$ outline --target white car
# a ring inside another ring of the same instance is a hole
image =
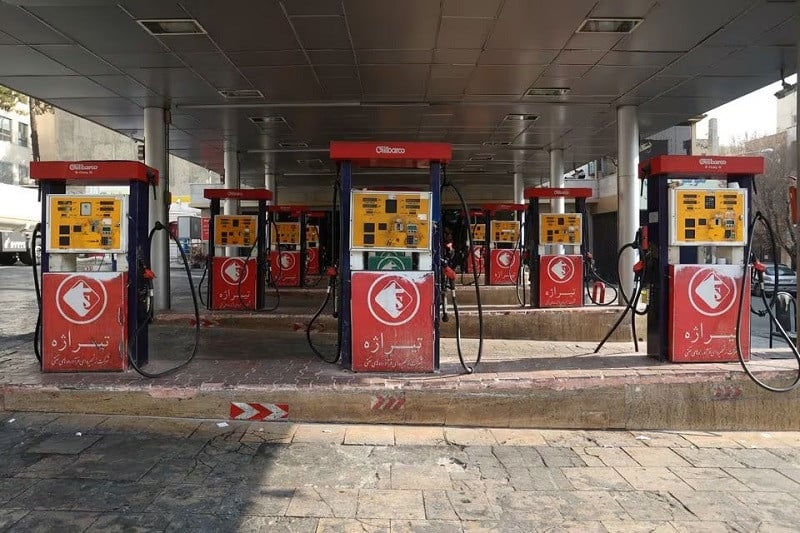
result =
[[[778,292],[787,292],[793,295],[796,295],[797,282],[796,273],[788,265],[778,265],[778,284],[777,288]],[[775,264],[767,264],[763,277],[763,285],[764,293],[770,297],[775,289]],[[754,287],[754,293],[758,294],[758,289]]]

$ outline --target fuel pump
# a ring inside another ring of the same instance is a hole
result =
[[[529,255],[531,308],[549,308],[578,307],[584,305],[584,264],[586,225],[586,198],[591,197],[593,191],[588,188],[525,188],[524,197],[529,200],[527,216],[529,230],[527,234]],[[540,213],[540,199],[569,198],[574,199],[575,212],[559,214],[553,213]]]
[[[207,288],[208,292],[207,305],[210,310],[260,310],[264,308],[265,301],[266,267],[264,259],[266,252],[267,201],[272,200],[272,192],[264,189],[214,189],[204,189],[204,197],[210,200],[211,217],[209,223],[208,261],[210,272]],[[258,202],[258,215],[221,215],[221,201],[226,199],[231,200],[253,200]]]
[[[148,267],[150,254],[148,236],[149,188],[158,182],[158,171],[138,162],[120,161],[98,161],[68,162],[31,162],[30,177],[39,182],[42,201],[41,240],[42,244],[40,320],[41,326],[34,342],[44,372],[124,371],[130,361],[137,367],[148,363],[148,324],[152,316],[152,292],[149,282],[154,276]],[[103,195],[66,193],[67,186],[128,186],[128,194]],[[83,254],[103,254],[104,261],[97,267],[80,267],[79,256]]]
[[[274,205],[269,208],[271,217],[270,248],[269,260],[271,276],[277,286],[282,287],[300,287],[305,285],[305,279],[307,271],[308,249],[308,233],[307,216],[309,209],[304,206],[278,206]],[[317,230],[316,238],[319,239]]]
[[[303,278],[303,286],[316,285],[321,279],[321,233],[320,228],[325,219],[326,215],[325,211],[307,211],[305,214],[306,221],[305,238],[305,258],[303,262],[304,267]],[[313,278],[314,282],[310,282]]]
[[[484,257],[485,285],[516,285],[520,273],[521,257],[521,220],[526,207],[522,204],[484,204],[482,208],[485,223],[484,231],[488,230],[487,242],[488,252]]]
[[[339,163],[340,206],[340,247],[339,272],[341,289],[338,295],[340,350],[342,364],[355,371],[432,372],[439,368],[439,327],[442,274],[440,233],[442,165],[451,159],[451,145],[439,143],[421,143],[331,142],[330,158]],[[373,190],[352,188],[354,165],[378,167],[429,168],[429,187],[425,190]],[[369,269],[369,254],[398,252],[410,257],[410,268],[390,271]]]
[[[737,308],[750,309],[750,267],[745,252],[748,242],[748,215],[755,175],[764,173],[764,163],[761,157],[659,156],[641,164],[640,175],[647,187],[648,237],[654,272],[648,279],[649,299],[647,350],[650,356],[673,362],[724,362],[750,359],[750,313],[745,313],[737,321]]]
[[[465,255],[465,265],[462,265],[462,284],[464,284],[464,278],[463,273],[472,274],[474,270],[479,276],[483,274],[487,256],[485,211],[476,209],[470,211],[468,218],[463,212],[464,220],[464,225],[466,229],[464,237],[464,244],[468,251]],[[467,232],[471,232],[472,240],[472,244],[469,243]],[[475,257],[474,261],[470,258]]]

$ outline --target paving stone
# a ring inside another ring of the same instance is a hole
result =
[[[388,445],[390,446],[395,444],[394,428],[391,426],[347,426],[343,444],[350,445]]]
[[[451,444],[465,446],[490,446],[498,443],[490,430],[482,428],[445,428],[444,431],[447,442]]]
[[[85,531],[92,523],[96,521],[99,516],[97,513],[57,511],[43,511],[28,513],[13,525],[14,530],[29,533],[50,533],[54,532],[63,533],[79,533]]]
[[[549,533],[606,533],[607,530],[600,521],[573,521],[565,521],[560,524],[539,529],[539,531],[543,531]]]
[[[142,511],[154,498],[156,492],[132,483],[90,480],[56,479],[43,479],[5,505],[9,508],[52,510],[87,511],[107,512],[112,511]]]
[[[297,488],[286,512],[286,516],[305,517],[334,518],[355,518],[358,500],[358,490],[354,489],[310,488]]]
[[[672,524],[668,522],[652,521],[611,521],[602,521],[603,526],[608,533],[677,533]]]
[[[0,463],[0,477],[10,477],[18,475],[26,470],[39,461],[41,457],[33,454],[20,454],[14,453],[12,454],[3,454]]]
[[[768,522],[785,527],[795,527],[795,531],[800,523],[800,507],[796,504],[797,498],[793,496],[794,492],[788,493],[782,493],[758,491],[748,493],[736,493],[734,497],[751,509],[759,518],[763,522]]]
[[[797,464],[787,460],[767,450],[757,449],[726,449],[724,452],[740,463],[747,467],[754,468],[783,468],[797,466]],[[781,450],[775,450],[776,453]]]
[[[41,457],[36,461],[17,473],[15,477],[24,478],[31,478],[36,479],[62,477],[63,471],[75,462],[78,458],[74,456],[64,455],[53,455]]]
[[[704,468],[727,467],[741,467],[745,466],[721,449],[709,448],[675,448],[673,451],[685,459],[695,467]]]
[[[520,468],[537,467],[544,466],[544,462],[536,447],[528,446],[515,446],[511,447],[505,446],[496,446],[492,448],[492,453],[497,460],[506,468],[510,470]]]
[[[669,448],[628,447],[622,449],[642,466],[647,467],[690,466],[690,463],[678,455],[676,452]]]
[[[800,468],[777,468],[776,470],[787,477],[800,484]]]
[[[459,517],[453,509],[446,491],[434,490],[423,490],[423,496],[425,511],[425,515],[428,520],[446,520],[444,521],[458,520]]]
[[[683,438],[690,442],[695,446],[699,448],[741,448],[741,445],[731,438],[715,433],[682,433]]]
[[[629,519],[629,515],[615,500],[611,493],[604,491],[574,491],[566,493],[561,505],[560,512],[567,520],[586,521],[619,520]]]
[[[102,437],[98,436],[80,436],[69,434],[60,434],[48,437],[29,447],[26,451],[27,453],[44,454],[52,454],[75,455],[80,453],[90,447]]]
[[[753,531],[761,521],[759,514],[731,494],[723,492],[699,491],[684,491],[676,490],[671,492],[676,499],[700,520],[727,522],[745,531]]]
[[[636,446],[646,446],[645,442],[641,439],[637,439],[635,434],[629,431],[586,431],[587,438],[594,443],[593,446],[605,448],[618,448]]]
[[[502,446],[542,446],[547,444],[541,432],[537,430],[513,429],[490,429],[491,432],[498,443]]]
[[[115,453],[84,453],[75,461],[66,466],[61,473],[61,476],[82,479],[89,479],[123,481],[136,481],[140,479],[159,462],[160,457],[153,457],[147,458]]]
[[[264,532],[275,533],[306,533],[318,531],[318,519],[314,518],[280,517],[268,516],[269,517],[257,516],[250,516],[241,518],[241,522],[236,528],[237,533],[260,533]]]
[[[629,483],[615,470],[609,467],[565,467],[560,470],[576,490],[598,490],[621,491],[633,490]]]
[[[716,491],[723,487],[727,491],[731,492],[736,491],[750,491],[748,487],[730,475],[720,468],[673,467],[669,469],[679,477],[694,490],[703,491]]]
[[[746,432],[717,432],[721,436],[730,439],[739,444],[745,448],[778,448],[789,447],[788,443],[783,441],[777,436],[770,432]]]
[[[45,425],[42,429],[51,433],[73,433],[77,432],[90,433],[92,429],[98,426],[109,418],[107,415],[81,414],[62,414]]]
[[[198,457],[180,457],[160,460],[137,481],[142,484],[175,483],[201,483],[208,478],[214,469],[217,463],[213,461],[207,461],[206,458]]]
[[[185,438],[190,436],[197,430],[201,423],[200,421],[188,419],[176,419],[152,417],[124,416],[115,416],[107,418],[99,423],[95,428],[95,432],[106,433],[126,433],[130,432],[143,434],[146,433],[152,433],[164,436],[173,436],[179,438]]]
[[[169,518],[165,515],[140,513],[136,514],[124,514],[110,513],[101,515],[86,531],[88,533],[114,533],[133,532],[140,533],[165,531],[169,523]]]
[[[606,466],[601,459],[596,456],[592,455],[588,455],[584,453],[583,449],[577,448],[572,449],[578,456],[586,465],[588,467],[602,467]]]
[[[439,427],[411,426],[395,426],[395,441],[397,446],[406,445],[422,445],[439,446],[446,443],[443,428]]]
[[[292,442],[297,427],[295,424],[274,422],[269,422],[251,425],[240,438],[240,442],[266,443],[275,444],[288,444]]]
[[[33,480],[14,478],[0,478],[0,504],[10,501],[31,487],[36,482]]]
[[[530,488],[526,489],[515,487],[519,490],[556,491],[572,489],[572,485],[564,475],[561,469],[555,468],[536,467],[527,469],[531,482]]]
[[[639,466],[639,464],[629,455],[623,450],[619,448],[588,447],[583,449],[585,455],[597,458],[603,465],[611,467],[626,466]],[[587,460],[583,458],[585,462]]]
[[[671,448],[684,447],[689,447],[694,446],[691,442],[685,439],[679,432],[673,431],[633,431],[632,434],[636,440],[649,447],[667,447]]]
[[[597,445],[587,432],[578,430],[540,430],[540,433],[544,439],[547,446],[569,448],[578,447],[580,448]]]
[[[376,461],[380,463],[415,465],[421,466],[426,465],[451,465],[454,470],[463,470],[463,466],[467,464],[468,456],[461,448],[449,445],[441,446],[397,446],[376,446],[370,456]]]
[[[567,492],[514,491],[501,493],[495,498],[499,506],[504,520],[516,522],[521,521],[531,521],[557,524],[565,520],[560,510],[564,505]]]
[[[655,467],[617,467],[616,470],[637,490],[651,490],[655,488],[663,491],[686,490],[690,487],[667,468]]]
[[[238,533],[239,517],[219,516],[210,514],[194,513],[187,514],[173,515],[170,519],[165,531],[169,533],[183,533],[187,532],[198,533]],[[210,508],[204,513],[210,513]]]
[[[452,490],[452,485],[449,473],[443,466],[423,467],[404,465],[393,465],[391,468],[391,489],[398,489],[444,490]]]
[[[542,521],[526,520],[486,520],[482,521],[462,521],[463,533],[530,533],[534,531],[541,531]]]
[[[785,431],[781,432],[774,432],[771,434],[783,443],[790,447],[800,447],[800,431]]]
[[[585,462],[570,448],[556,447],[534,447],[540,455],[546,467],[555,467],[586,466]]]
[[[462,533],[461,522],[457,521],[431,520],[391,520],[391,533]]]
[[[0,509],[0,530],[5,531],[12,531],[11,527],[22,518],[28,514],[28,510],[12,510]]]
[[[447,496],[453,509],[460,520],[476,520],[493,519],[497,518],[496,513],[485,494],[476,492],[452,491],[448,491]]]
[[[359,493],[358,501],[357,518],[411,519],[425,520],[425,510],[421,490],[376,490],[362,489]]]
[[[724,468],[725,472],[732,476],[744,484],[753,491],[798,493],[800,489],[800,484],[799,484],[775,470],[769,469],[733,468]]]
[[[690,520],[696,518],[684,508],[682,504],[667,492],[654,490],[650,491],[635,491],[613,492],[611,494],[615,501],[636,521],[659,521]]]
[[[368,519],[339,519],[323,518],[318,521],[316,533],[390,533],[391,527],[390,520]]]
[[[334,425],[308,425],[304,424],[297,427],[292,442],[305,443],[320,443],[341,444],[344,440],[346,430],[346,426]]]
[[[173,513],[179,514],[206,513],[222,515],[236,515],[247,514],[263,516],[284,514],[294,494],[294,490],[262,486],[222,485],[211,486],[188,484],[169,485],[158,494],[147,509],[148,512]]]
[[[671,522],[672,527],[679,533],[730,533],[735,530],[731,528],[728,524],[722,521],[703,521],[695,520],[693,521],[679,521]]]
[[[796,533],[797,529],[796,525],[792,526],[788,526],[767,521],[760,523],[756,533]]]

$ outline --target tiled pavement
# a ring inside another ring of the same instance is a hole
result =
[[[703,532],[730,531],[797,531],[800,518],[800,433],[517,430],[397,426],[359,426],[276,423],[234,423],[225,421],[0,412],[0,531],[263,531],[332,532],[613,531]]]

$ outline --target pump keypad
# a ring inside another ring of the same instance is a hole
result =
[[[353,249],[376,248],[396,250],[428,249],[430,240],[430,192],[354,191],[352,195],[352,211],[353,221],[351,227]]]
[[[570,213],[568,214],[540,214],[539,223],[539,244],[546,245],[562,244],[565,245],[582,245],[582,214],[578,213]]]
[[[670,239],[670,245],[696,245],[741,246],[745,242],[746,204],[746,193],[744,189],[720,188],[716,189],[672,189],[671,200],[674,207]]]
[[[257,238],[257,217],[253,216],[239,215],[217,215],[214,221],[215,229],[214,246],[253,246]]]
[[[121,253],[126,252],[127,231],[123,231],[126,196],[50,195],[48,209],[49,236],[47,246],[48,251]]]
[[[517,221],[498,221],[492,220],[490,227],[490,241],[493,243],[516,243],[519,241],[520,229],[520,223]]]
[[[277,222],[271,225],[271,241],[272,245],[277,245],[279,242],[281,246],[286,245],[300,245],[300,222]],[[307,229],[307,236],[308,234],[308,227]]]

